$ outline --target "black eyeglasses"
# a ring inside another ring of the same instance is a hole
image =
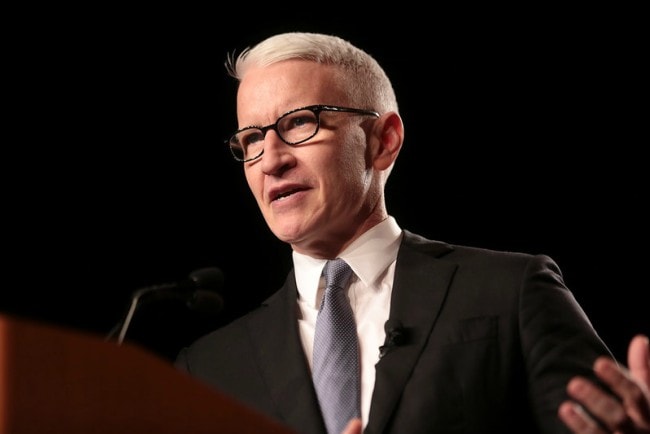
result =
[[[310,139],[318,133],[320,126],[320,113],[324,111],[342,112],[379,117],[379,113],[375,111],[327,105],[312,105],[291,110],[278,118],[275,123],[263,127],[251,126],[240,129],[225,141],[237,161],[246,162],[259,158],[264,153],[264,139],[267,132],[272,129],[277,133],[281,140],[290,145],[297,145]]]

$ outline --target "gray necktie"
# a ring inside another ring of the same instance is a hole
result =
[[[351,418],[360,418],[360,376],[359,347],[355,321],[351,307],[344,290],[352,273],[351,267],[341,258],[328,261],[325,267],[326,288],[317,319],[315,329],[313,355],[313,379],[328,434],[340,434]]]

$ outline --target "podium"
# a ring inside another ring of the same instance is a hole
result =
[[[90,334],[7,316],[0,315],[0,434],[123,434],[183,434],[222,433],[245,434],[295,434],[294,432],[203,384],[152,353],[132,344],[117,345]]]

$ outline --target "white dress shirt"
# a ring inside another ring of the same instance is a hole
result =
[[[384,325],[389,315],[395,264],[402,233],[401,229],[393,217],[387,219],[370,229],[356,240],[338,256],[346,261],[354,272],[350,280],[348,294],[355,317],[360,344],[361,376],[361,415],[364,428],[367,424],[375,378],[375,365],[379,359],[379,348],[384,342],[385,336]],[[293,261],[298,291],[299,321],[299,327],[302,343],[310,366],[312,366],[312,355],[315,325],[324,289],[324,279],[322,273],[326,260],[313,258],[293,251]]]

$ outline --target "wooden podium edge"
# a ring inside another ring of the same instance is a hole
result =
[[[170,363],[140,347],[130,344],[119,345],[82,332],[0,315],[0,434],[62,433],[71,434],[113,434],[117,433],[176,434],[180,433],[293,434],[291,430],[231,399],[177,369]]]

